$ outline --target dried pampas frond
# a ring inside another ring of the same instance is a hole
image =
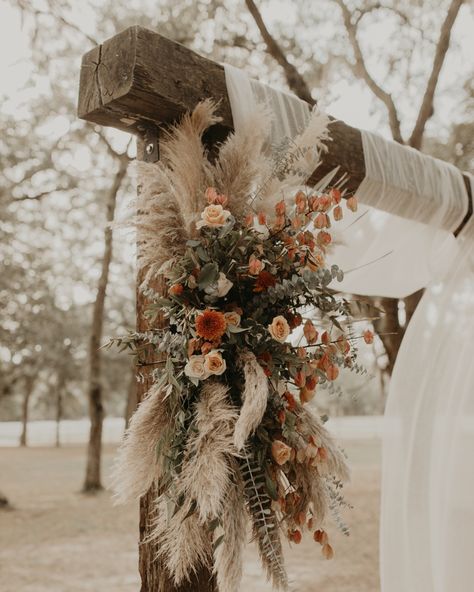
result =
[[[212,559],[210,552],[211,544],[211,534],[202,524],[194,510],[192,499],[187,499],[181,507],[173,515],[168,521],[166,513],[166,508],[162,500],[158,501],[157,518],[148,540],[159,540],[158,556],[163,559],[176,585],[190,580],[192,575],[202,566],[206,566],[210,568]]]
[[[218,517],[222,510],[223,501],[230,484],[231,469],[229,465],[230,458],[235,452],[233,441],[234,428],[237,418],[237,410],[231,405],[228,395],[229,387],[215,380],[208,380],[202,386],[199,400],[195,407],[195,431],[189,436],[184,455],[184,459],[178,486],[178,491],[196,502],[198,515],[203,522]]]
[[[207,154],[202,141],[202,136],[205,130],[222,119],[215,114],[217,106],[214,101],[207,99],[198,104],[194,110],[182,118],[179,124],[173,127],[160,144],[160,155],[163,165],[167,167],[174,199],[177,204],[185,225],[186,231],[191,234],[194,222],[205,206],[204,192],[207,186],[211,185],[211,166],[207,158]]]
[[[268,379],[253,353],[247,350],[241,353],[239,357],[239,365],[242,367],[244,375],[244,387],[242,393],[242,405],[239,417],[235,426],[234,439],[235,446],[238,451],[242,450],[248,437],[252,434],[261,422],[267,406],[269,392]]]
[[[232,463],[232,472],[234,479],[227,491],[223,504],[222,521],[224,532],[222,541],[214,551],[214,571],[216,575],[219,592],[239,592],[242,573],[243,552],[246,541],[246,532],[247,516],[244,504],[244,487],[238,464],[234,459]]]
[[[172,258],[178,258],[184,253],[186,242],[189,237],[184,228],[184,222],[179,208],[171,192],[166,174],[161,163],[154,164],[139,162],[135,166],[139,180],[139,194],[132,204],[136,212],[130,223],[136,230],[139,238],[138,253],[138,264],[140,269],[146,269],[149,278],[155,276],[162,264]]]
[[[123,441],[119,449],[112,475],[112,486],[116,503],[124,503],[138,499],[148,491],[153,482],[160,478],[161,468],[161,462],[157,452],[161,439],[166,438],[170,423],[170,419],[164,399],[163,389],[153,386],[147,396],[140,404],[132,417]]]
[[[238,133],[231,133],[221,147],[219,153],[219,159],[216,163],[214,171],[215,184],[221,192],[231,197],[228,207],[232,214],[238,219],[242,219],[249,212],[249,200],[263,171],[267,169],[268,158],[264,155],[264,144],[268,137],[271,123],[267,112],[262,108],[250,116],[242,126]]]

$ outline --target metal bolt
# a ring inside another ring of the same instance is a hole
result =
[[[145,150],[148,155],[151,155],[154,151],[154,145],[152,142],[147,144]]]

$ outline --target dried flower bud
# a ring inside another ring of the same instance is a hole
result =
[[[341,200],[342,195],[340,190],[336,188],[332,188],[330,191],[330,196],[332,200],[335,204],[339,204]]]
[[[368,330],[367,330],[363,332],[363,337],[366,344],[372,344],[374,339],[374,335],[372,331]]]
[[[353,197],[348,198],[346,202],[347,208],[353,212],[356,212],[358,208],[358,202],[356,197],[352,196]]]
[[[332,559],[334,556],[334,551],[330,544],[325,544],[324,546],[323,544],[322,551],[323,557],[328,560]]]
[[[286,463],[286,462],[290,460],[291,456],[292,449],[286,444],[280,440],[273,441],[271,449],[273,458],[278,465],[282,465]]]
[[[309,319],[305,322],[303,333],[304,331],[304,335],[309,345],[315,344],[318,338],[318,332],[314,326],[313,322]]]
[[[300,400],[302,404],[304,404],[310,401],[314,398],[315,394],[315,390],[311,390],[305,387],[304,387],[300,389]]]
[[[336,206],[333,210],[333,216],[335,221],[340,221],[343,217],[343,211],[341,207],[342,206]]]
[[[339,370],[336,366],[332,365],[327,368],[326,373],[328,380],[332,381],[336,380],[339,374]]]
[[[282,200],[276,204],[275,207],[275,212],[277,215],[278,216],[284,216],[286,212],[286,205],[284,200]]]

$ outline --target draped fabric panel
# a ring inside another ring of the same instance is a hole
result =
[[[474,584],[474,496],[474,368],[471,344],[474,334],[474,220],[471,220],[457,239],[448,271],[444,278],[430,285],[418,306],[405,335],[395,366],[385,413],[381,525],[381,578],[382,592],[472,592]]]
[[[474,412],[474,367],[470,345],[474,335],[474,219],[469,222],[456,240],[452,233],[464,218],[468,205],[468,198],[461,173],[450,165],[395,144],[369,132],[362,132],[366,177],[357,192],[361,205],[357,213],[345,215],[344,224],[338,223],[332,257],[346,272],[343,289],[351,293],[395,297],[404,297],[423,287],[427,288],[407,331],[394,369],[385,414],[386,426],[384,436],[380,564],[382,592],[469,592],[474,589]],[[264,101],[274,118],[272,146],[300,132],[310,108],[297,98],[248,79],[242,71],[225,66],[227,84],[236,130],[259,102]]]

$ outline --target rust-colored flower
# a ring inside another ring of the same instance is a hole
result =
[[[226,321],[223,313],[211,309],[207,309],[197,317],[195,324],[197,334],[206,340],[213,341],[219,340],[225,332],[226,328]]]
[[[287,408],[290,412],[296,409],[296,400],[292,393],[288,391],[286,391],[283,395],[283,396],[287,402]]]
[[[371,330],[367,330],[363,332],[363,337],[366,344],[372,344],[374,339],[374,335]]]
[[[306,196],[303,191],[298,191],[295,197],[295,202],[297,211],[300,215],[306,211],[308,201]]]
[[[266,291],[270,287],[274,287],[276,284],[276,279],[269,271],[264,270],[259,273],[257,277],[254,288],[254,292],[262,292]]]
[[[289,531],[288,536],[289,539],[296,544],[300,543],[302,539],[302,534],[300,530],[296,529],[292,531]]]
[[[323,530],[316,530],[313,536],[314,540],[322,545],[323,545],[327,544],[328,540],[328,538],[327,533]]]
[[[329,226],[329,222],[327,214],[323,213],[319,213],[315,218],[313,222],[314,227],[318,229],[322,229],[327,227]]]
[[[183,285],[179,283],[171,286],[168,291],[170,296],[179,296],[183,293],[184,289]]]

